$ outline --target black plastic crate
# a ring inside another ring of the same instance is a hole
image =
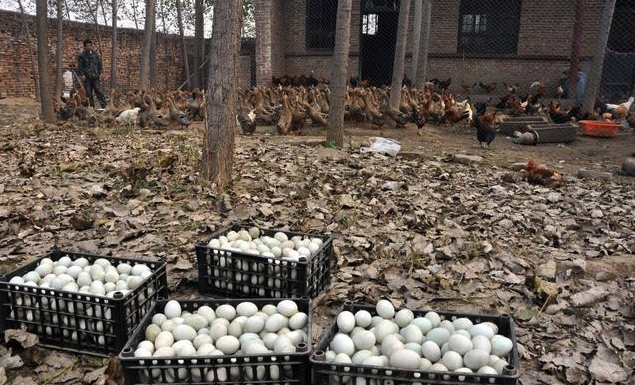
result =
[[[499,329],[498,333],[511,339],[513,343],[513,348],[508,360],[510,364],[505,367],[503,375],[489,375],[470,373],[435,372],[351,364],[339,364],[326,362],[324,353],[332,340],[339,330],[335,321],[315,347],[310,359],[311,363],[313,385],[342,384],[346,383],[357,384],[393,385],[398,384],[436,385],[440,384],[449,385],[481,385],[485,384],[516,385],[519,377],[519,361],[513,319],[508,315],[497,316],[468,314],[430,310],[412,310],[416,317],[422,317],[429,311],[435,311],[444,320],[452,320],[463,317],[469,318],[474,323],[491,322],[497,325]],[[376,316],[375,306],[368,305],[346,304],[342,310],[354,313],[360,310],[365,310]],[[401,309],[395,309],[396,313]]]
[[[134,357],[134,352],[138,344],[145,339],[145,329],[152,321],[153,315],[163,310],[168,300],[160,299],[145,317],[134,334],[126,344],[119,357],[123,367],[126,385],[167,384],[175,383],[197,385],[228,384],[294,384],[303,385],[309,383],[310,373],[309,357],[310,351],[310,344],[301,343],[296,346],[296,353],[290,354],[250,355],[229,355],[208,357],[194,356],[138,358]],[[221,305],[228,304],[234,307],[245,300],[254,303],[259,309],[268,304],[277,305],[281,299],[201,299],[199,300],[178,301],[183,311],[192,312],[205,304],[215,310]],[[309,316],[307,323],[307,338],[311,339],[311,301],[306,298],[292,299],[298,306],[298,310],[305,313]],[[205,380],[208,371],[213,371],[215,380],[210,382]]]
[[[307,258],[301,257],[298,262],[282,259],[270,258],[233,251],[217,249],[207,246],[210,240],[226,234],[230,231],[238,231],[242,229],[248,229],[254,225],[247,224],[235,224],[227,228],[217,231],[204,242],[196,245],[199,289],[200,293],[221,297],[240,298],[291,298],[306,297],[313,298],[330,284],[333,249],[331,236],[320,234],[303,233],[259,228],[262,236],[272,236],[279,231],[285,233],[289,239],[295,236],[318,238],[322,239],[322,245],[314,254]]]
[[[0,278],[0,331],[24,326],[30,332],[38,335],[41,346],[100,356],[120,352],[129,337],[158,298],[167,296],[166,263],[156,260],[140,260],[55,250]],[[134,265],[143,263],[152,270],[152,275],[142,281],[139,286],[124,295],[115,292],[114,298],[83,293],[70,292],[46,288],[8,283],[15,276],[21,276],[36,268],[43,258],[58,260],[66,255],[73,260],[83,257],[91,263],[100,258],[108,260],[111,264],[128,263]]]

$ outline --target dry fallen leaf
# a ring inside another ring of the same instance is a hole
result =
[[[37,335],[18,329],[9,329],[4,332],[5,342],[8,343],[11,341],[15,341],[23,348],[29,348],[35,345],[40,341]]]

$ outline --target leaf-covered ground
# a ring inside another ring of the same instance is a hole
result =
[[[2,109],[0,125],[0,274],[56,247],[96,253],[166,259],[171,289],[175,297],[195,297],[196,267],[194,245],[212,231],[238,220],[251,220],[264,227],[326,232],[334,235],[337,264],[330,289],[315,300],[315,340],[345,300],[368,302],[384,297],[401,306],[514,316],[521,359],[521,384],[632,384],[635,361],[635,257],[635,180],[616,176],[609,181],[584,180],[568,173],[566,186],[553,190],[510,181],[512,161],[472,148],[468,152],[487,157],[481,164],[463,165],[444,155],[443,141],[427,151],[412,145],[404,158],[360,154],[357,150],[361,138],[350,139],[354,150],[335,151],[319,147],[320,137],[280,138],[259,134],[253,137],[238,137],[232,187],[219,196],[198,179],[196,168],[200,158],[200,134],[194,130],[186,132],[141,131],[125,127],[85,128],[72,125],[44,126],[28,114]],[[107,362],[33,347],[20,366],[5,371],[10,383],[96,384],[111,377],[103,376]],[[520,148],[514,150],[519,159],[529,156]],[[11,358],[13,353],[2,350],[0,360]]]

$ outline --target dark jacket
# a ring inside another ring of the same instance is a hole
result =
[[[100,77],[103,69],[101,60],[99,56],[96,52],[91,50],[82,52],[78,59],[78,64],[80,75],[87,77],[85,78],[95,79]]]

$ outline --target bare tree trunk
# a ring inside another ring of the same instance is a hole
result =
[[[413,46],[411,66],[411,70],[410,79],[415,83],[418,64],[420,47],[421,41],[421,33],[423,5],[424,0],[414,0],[414,14],[413,21],[414,19],[413,32]]]
[[[38,68],[40,84],[41,115],[44,121],[48,123],[53,123],[56,121],[53,107],[53,99],[51,93],[48,60],[47,9],[47,0],[37,0],[36,5],[36,19],[38,62]]]
[[[181,2],[180,0],[176,0],[176,7],[178,28],[181,41],[181,51],[183,59],[183,63],[184,75],[186,80],[185,82],[187,89],[191,89],[190,78],[190,73],[188,55],[184,33],[184,30],[182,17]]]
[[[106,26],[108,25],[108,21],[107,20],[105,11],[104,4],[103,0],[99,0],[99,5],[102,11],[103,21],[104,19],[104,25]]]
[[[260,87],[265,87],[271,85],[272,79],[272,58],[271,35],[271,0],[255,0],[255,5],[256,41],[256,85]]]
[[[352,0],[339,0],[337,13],[335,43],[331,75],[331,101],[328,120],[327,139],[327,144],[340,148],[342,147],[344,139],[344,123],[345,101],[348,77],[349,61],[350,35],[350,23],[352,8]]]
[[[133,20],[135,24],[135,29],[139,30],[138,18],[137,16],[136,5],[134,2],[132,5],[133,16]]]
[[[146,0],[146,13],[145,20],[143,46],[140,60],[138,88],[142,91],[146,89],[148,73],[151,47],[152,43],[153,25],[153,21],[155,9],[155,0]]]
[[[118,39],[117,35],[118,31],[117,22],[117,15],[118,9],[117,0],[112,0],[112,16],[111,51],[110,76],[110,89],[112,90],[116,89],[117,83],[117,65],[118,43]]]
[[[194,44],[193,67],[194,75],[193,79],[194,87],[198,88],[202,88],[202,78],[206,72],[201,69],[202,62],[205,58],[204,29],[204,14],[205,10],[204,5],[204,0],[195,0],[195,31]]]
[[[64,4],[64,7],[66,12],[66,16],[67,20],[71,21],[69,10],[68,4],[66,0],[63,0]]]
[[[616,3],[616,0],[607,0],[604,5],[602,17],[596,46],[593,58],[592,66],[586,91],[582,110],[585,112],[589,112],[593,111],[597,96],[600,89],[606,50]]]
[[[56,0],[57,33],[56,52],[55,63],[56,67],[55,78],[55,93],[54,97],[56,101],[60,101],[62,93],[62,71],[63,59],[62,55],[63,39],[63,0]]]
[[[86,0],[85,2],[94,23],[95,32],[97,37],[97,45],[99,53],[100,58],[103,58],[103,53],[101,41],[101,37],[99,25],[98,20],[98,5],[99,4],[95,3],[95,7],[93,11],[92,5],[90,0]]]
[[[392,81],[390,96],[390,106],[398,110],[401,100],[401,89],[403,82],[406,49],[408,33],[408,21],[410,6],[410,0],[401,0],[400,4],[399,21],[397,38],[395,52]]]
[[[152,24],[153,22],[152,31],[152,40],[150,48],[150,83],[151,87],[155,90],[157,89],[158,78],[157,59],[157,42],[156,19],[156,12],[153,16]]]
[[[218,189],[225,187],[231,180],[236,125],[237,101],[236,94],[238,87],[238,62],[240,46],[241,17],[242,13],[242,0],[226,0],[217,2],[214,9],[209,78],[209,85],[207,95],[207,127],[204,140],[202,170],[203,177],[210,181]]]
[[[420,39],[419,56],[417,63],[417,67],[415,79],[415,86],[423,90],[426,80],[427,74],[427,67],[429,50],[430,30],[431,21],[432,1],[430,0],[423,0],[422,18],[421,35]]]
[[[585,0],[576,0],[574,29],[569,72],[569,98],[573,98],[577,103],[581,102],[576,99],[576,93],[579,80],[580,63],[583,35],[585,12]]]
[[[26,14],[21,0],[18,0],[18,2],[21,14],[21,22],[23,31],[25,35],[27,46],[28,53],[30,58],[31,72],[33,78],[35,94],[36,101],[40,103],[40,94],[38,78],[36,74],[35,66],[35,62],[32,48],[31,43],[30,31],[27,24],[26,19]]]

